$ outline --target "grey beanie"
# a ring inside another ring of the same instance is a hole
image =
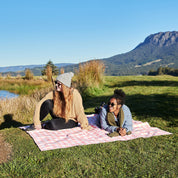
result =
[[[74,75],[74,73],[72,72],[68,72],[70,73],[65,73],[61,74],[58,76],[57,76],[56,80],[61,82],[62,83],[66,86],[70,88],[71,86],[71,80]]]

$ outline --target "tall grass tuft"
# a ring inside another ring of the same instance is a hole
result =
[[[49,64],[46,69],[46,71],[47,81],[51,81],[52,79],[52,68]]]
[[[26,69],[25,72],[25,77],[24,78],[28,80],[32,80],[34,76],[32,71],[30,69]]]
[[[38,101],[42,99],[48,92],[52,90],[52,87],[46,87],[44,88],[34,90],[32,94],[27,96],[20,96],[16,98],[0,100],[0,125],[4,122],[6,122],[6,126],[8,123],[9,125],[16,122],[16,123],[19,122],[22,124],[34,123],[32,119],[35,108],[36,105]],[[1,130],[1,126],[0,128]]]
[[[11,79],[11,74],[9,73],[7,74],[6,75],[6,79]]]
[[[61,68],[60,70],[60,74],[64,74],[65,70],[64,72],[64,68]]]
[[[32,117],[35,107],[35,106],[37,102],[33,97],[24,96],[20,96],[20,97],[9,99],[7,99],[1,100],[0,105],[0,123],[5,122],[8,124],[12,123],[14,121],[19,122],[24,124],[27,120],[27,122],[32,123]],[[12,119],[9,119],[10,118]]]
[[[16,79],[21,79],[23,77],[19,74],[17,74]]]
[[[31,95],[29,96],[32,97],[37,101],[40,101],[45,95],[54,89],[52,85],[44,88],[39,89],[35,89]]]
[[[99,60],[93,60],[79,65],[79,69],[80,70],[76,71],[76,79],[75,77],[76,86],[78,89],[82,94],[82,95],[86,95],[91,94],[91,88],[100,88],[103,84],[103,80],[105,68],[105,65]]]

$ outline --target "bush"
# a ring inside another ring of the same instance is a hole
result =
[[[6,79],[11,79],[11,74],[9,72],[6,76]]]
[[[16,79],[21,79],[22,77],[19,73],[16,77]]]
[[[46,71],[47,81],[51,81],[52,77],[52,68],[49,66],[47,66]]]
[[[103,84],[103,79],[105,68],[104,63],[98,60],[93,60],[79,65],[79,69],[80,70],[76,71],[76,85],[77,89],[81,92],[82,95],[89,94],[91,93],[89,92],[91,88],[100,88]]]
[[[65,72],[63,67],[62,69],[61,67],[60,72],[60,74],[63,74]]]
[[[26,69],[25,72],[25,77],[24,78],[28,80],[32,80],[33,78],[33,74],[31,70],[30,69]]]
[[[33,97],[23,96],[18,96],[20,97],[9,99],[5,99],[0,102],[0,120],[4,120],[2,118],[7,115],[12,115],[12,119],[15,121],[23,123],[25,121],[23,120],[30,122],[31,124],[32,120],[32,116],[34,112],[36,103],[37,103],[35,99]]]

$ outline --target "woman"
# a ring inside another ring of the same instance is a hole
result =
[[[132,116],[129,108],[124,104],[125,100],[125,93],[121,90],[116,89],[114,92],[114,95],[110,97],[109,103],[103,107],[102,108],[100,114],[100,120],[101,128],[111,133],[107,134],[112,137],[112,136],[116,136],[120,135],[123,136],[131,134],[132,128]]]
[[[35,129],[40,129],[42,128],[52,130],[57,130],[62,129],[77,127],[79,122],[82,129],[89,129],[90,127],[87,119],[84,113],[84,109],[83,107],[81,95],[79,94],[78,90],[71,88],[71,80],[74,74],[71,72],[67,73],[65,73],[60,75],[56,78],[55,85],[55,91],[52,91],[47,94],[37,105],[35,111],[33,119],[34,121],[34,125]],[[52,116],[52,120],[50,120],[41,125],[41,121],[49,114]]]

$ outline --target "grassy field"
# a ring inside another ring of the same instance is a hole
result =
[[[178,177],[177,150],[177,133],[178,129],[177,125],[178,117],[178,78],[170,76],[121,76],[113,77],[109,76],[105,78],[103,89],[92,89],[91,96],[84,98],[85,114],[93,113],[95,107],[99,105],[102,101],[107,102],[109,97],[113,94],[114,89],[119,88],[124,90],[127,95],[126,104],[130,107],[134,120],[147,121],[152,127],[158,127],[166,131],[173,133],[172,135],[152,137],[145,139],[141,138],[125,142],[116,142],[99,144],[95,145],[79,146],[70,148],[41,152],[28,134],[17,128],[17,126],[31,123],[33,114],[34,106],[29,109],[29,106],[33,105],[41,98],[33,94],[32,89],[29,95],[21,97],[17,103],[25,103],[20,110],[14,109],[5,109],[4,102],[0,106],[0,121],[1,127],[0,133],[8,144],[10,144],[12,150],[10,159],[5,163],[0,164],[0,177],[86,177],[172,177]],[[4,124],[4,118],[7,114],[13,116],[11,122]],[[44,86],[40,85],[38,90]],[[13,101],[9,106],[14,105]]]

